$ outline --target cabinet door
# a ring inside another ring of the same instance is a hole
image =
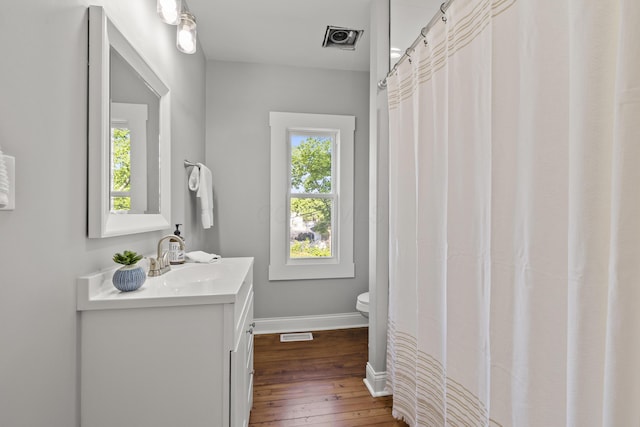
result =
[[[250,325],[252,332],[247,339],[247,356],[246,373],[247,371],[246,386],[245,399],[247,406],[246,405],[248,417],[249,416],[253,403],[253,389],[254,367],[253,369],[254,361],[254,338],[253,331],[255,324],[252,319]]]
[[[254,326],[253,319],[253,291],[248,295],[248,301],[245,312],[243,314],[243,327],[241,335],[237,341],[237,345],[230,354],[231,362],[231,376],[230,391],[231,415],[230,419],[231,423],[231,427],[244,427],[248,426],[253,394],[252,390],[253,376],[253,330]]]

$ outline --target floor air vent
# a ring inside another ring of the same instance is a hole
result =
[[[280,337],[280,342],[286,342],[305,341],[309,341],[313,340],[313,336],[311,332],[305,332],[303,333],[291,333],[281,334]]]

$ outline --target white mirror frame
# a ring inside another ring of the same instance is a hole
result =
[[[89,80],[88,151],[88,237],[93,238],[101,238],[167,229],[171,227],[171,184],[170,161],[171,148],[170,139],[170,96],[169,89],[126,38],[109,19],[102,6],[89,6]],[[110,50],[112,46],[140,75],[160,97],[159,161],[160,165],[160,214],[111,214],[109,193],[110,181],[110,166],[109,162],[111,138],[110,133]]]

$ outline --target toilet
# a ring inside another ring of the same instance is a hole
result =
[[[358,295],[357,299],[356,308],[364,317],[368,318],[369,316],[369,292],[366,292],[359,295]]]

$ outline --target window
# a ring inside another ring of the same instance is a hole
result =
[[[271,176],[270,257],[269,280],[279,280],[354,277],[353,248],[353,177],[355,116],[270,112],[271,136]]]
[[[334,219],[333,208],[336,204],[336,194],[332,185],[332,178],[334,169],[335,133],[324,132],[305,132],[296,131],[288,133],[290,175],[289,173],[288,209],[290,217],[289,232],[289,258],[332,258]]]

